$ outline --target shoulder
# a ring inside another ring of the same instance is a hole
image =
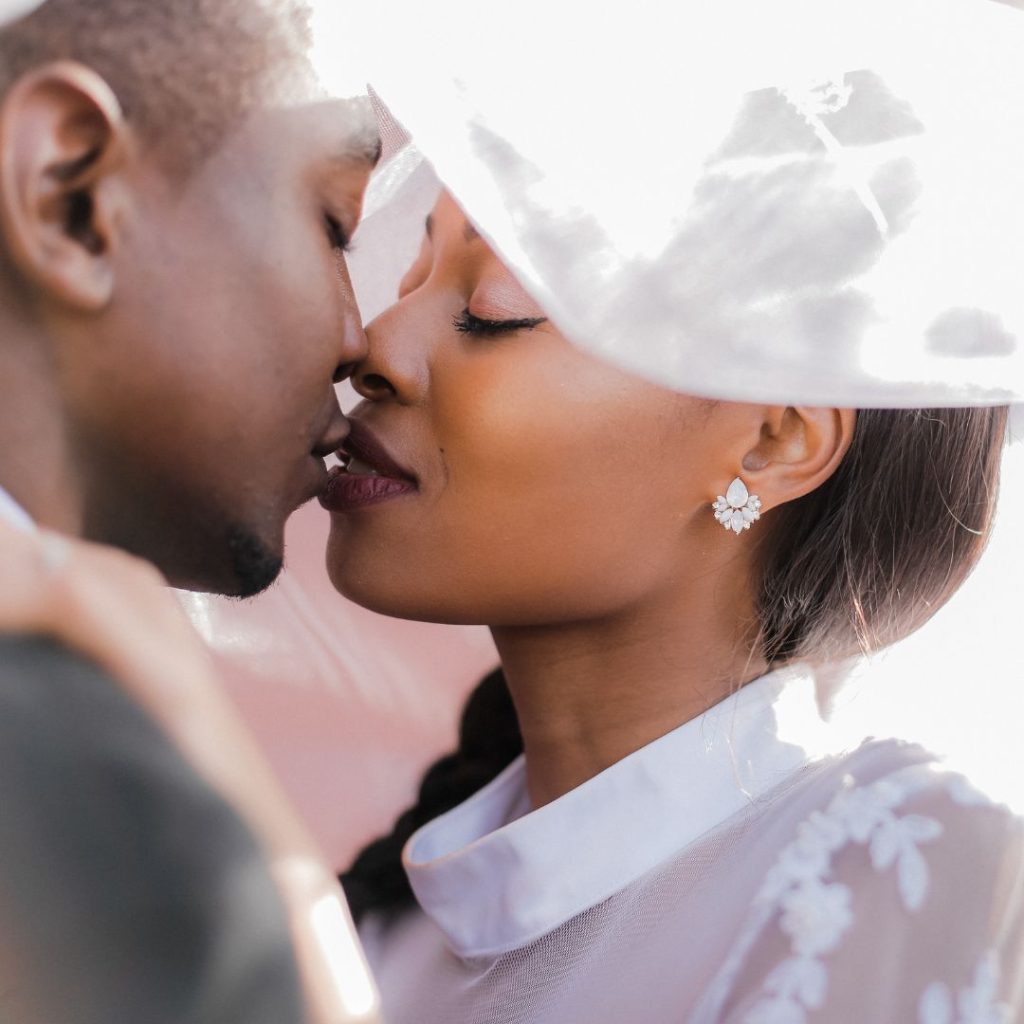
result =
[[[300,1020],[298,988],[284,913],[255,841],[231,808],[206,785],[157,726],[101,670],[54,643],[34,638],[0,637],[0,775],[5,781],[0,811],[0,913],[17,938],[21,985],[35,997],[56,1000],[49,1011],[59,1017],[71,1004],[79,1007],[77,1019],[236,1021]]]
[[[952,1008],[960,997],[991,1015],[965,1018],[996,1022],[1014,1019],[1003,995],[1018,990],[1024,919],[1024,826],[1013,810],[990,801],[962,775],[949,770],[919,748],[890,742],[869,744],[835,764],[819,806],[805,814],[782,845],[761,888],[749,922],[734,951],[733,1021],[870,1019],[919,1020],[924,1024],[954,1024]]]
[[[18,741],[22,727],[44,730],[51,734],[62,733],[69,742],[78,737],[84,742],[96,742],[97,733],[115,733],[115,725],[125,720],[134,720],[143,728],[151,728],[146,717],[97,666],[54,641],[39,637],[0,635],[0,726],[6,743]],[[116,721],[108,726],[111,715]]]
[[[51,640],[25,637],[0,637],[0,772],[7,782],[0,826],[17,811],[23,816],[22,824],[41,838],[51,829],[61,834],[89,831],[124,844],[128,836],[113,826],[128,816],[140,837],[157,828],[157,810],[165,823],[160,836],[163,842],[149,853],[156,859],[186,815],[197,825],[202,818],[234,833],[234,817],[191,768],[157,724],[102,669]],[[102,832],[104,822],[112,827],[109,833]],[[239,829],[236,836],[240,843],[245,833]]]
[[[867,742],[856,751],[831,763],[814,783],[816,796],[795,828],[779,859],[779,882],[786,875],[787,853],[815,848],[827,853],[830,867],[835,869],[837,858],[862,848],[867,854],[865,863],[877,869],[891,863],[898,849],[913,846],[968,846],[977,852],[1016,845],[1023,821],[1012,809],[989,798],[971,780],[919,746],[891,740]],[[921,900],[916,891],[907,890],[907,902],[913,906]]]
[[[9,780],[11,771],[25,786],[10,788],[15,799],[52,781],[55,774],[90,759],[94,768],[104,763],[120,763],[126,749],[138,746],[158,758],[164,745],[154,724],[99,668],[55,642],[37,637],[0,636],[0,764]],[[85,781],[82,773],[62,774],[62,781],[71,788]]]
[[[31,677],[55,671],[63,674],[69,671],[99,675],[99,671],[90,663],[56,642],[42,637],[11,634],[0,635],[0,681],[9,686]]]
[[[851,759],[828,800],[804,816],[780,851],[757,899],[763,905],[784,909],[806,893],[829,891],[837,904],[868,899],[883,900],[894,919],[908,922],[927,909],[939,914],[950,912],[951,903],[939,888],[969,881],[974,904],[983,902],[988,891],[998,886],[1008,868],[1019,867],[1024,841],[1024,822],[1009,808],[991,801],[966,778],[934,760],[911,761],[881,774],[856,775],[857,759]],[[962,930],[965,907],[956,908]],[[789,931],[798,931],[791,921]]]

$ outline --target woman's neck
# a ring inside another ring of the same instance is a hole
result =
[[[528,789],[533,807],[549,803],[635,751],[700,714],[767,668],[762,658],[751,654],[753,601],[736,586],[733,593],[695,587],[600,621],[534,627],[492,628],[519,719],[526,755]]]

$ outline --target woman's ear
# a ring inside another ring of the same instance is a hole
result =
[[[105,306],[113,292],[113,255],[120,215],[125,203],[123,171],[130,140],[119,102],[106,82],[92,70],[71,61],[46,64],[23,75],[8,91],[0,108],[0,222],[9,257],[20,277],[60,303],[92,312]]]
[[[766,408],[758,441],[742,459],[743,477],[751,491],[757,491],[762,497],[766,507],[773,507],[796,499],[816,489],[834,473],[852,442],[856,420],[856,410],[797,406],[776,406]]]

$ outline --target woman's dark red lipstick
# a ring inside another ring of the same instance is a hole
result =
[[[339,453],[344,462],[343,466],[333,468],[320,498],[321,505],[329,511],[341,513],[387,501],[416,491],[418,487],[415,476],[398,463],[364,423],[352,419],[350,432]]]

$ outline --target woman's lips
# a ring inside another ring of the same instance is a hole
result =
[[[419,490],[415,476],[398,463],[365,425],[352,419],[350,432],[344,443],[341,454],[346,464],[332,469],[320,498],[321,506],[333,512],[343,512],[383,502]]]
[[[320,504],[330,512],[344,512],[382,502],[417,490],[415,484],[409,481],[390,477],[353,474],[341,466],[332,468],[325,487],[320,496]]]

